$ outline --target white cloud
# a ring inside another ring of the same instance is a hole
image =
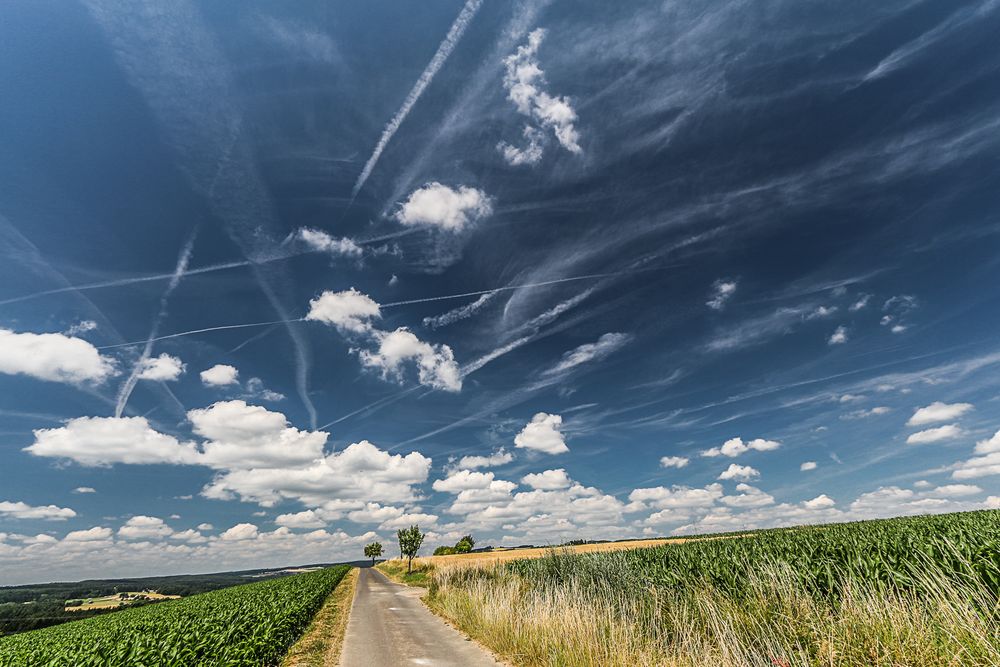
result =
[[[367,295],[360,292],[352,287],[348,290],[339,292],[324,291],[320,296],[310,301],[310,310],[306,316],[307,320],[319,321],[334,326],[343,333],[352,333],[357,334],[369,332],[372,327],[371,320],[381,318],[380,305]]]
[[[660,467],[665,468],[682,468],[688,465],[689,461],[688,457],[674,456],[663,456],[660,460]]]
[[[739,436],[728,440],[720,447],[715,447],[701,452],[701,456],[706,457],[715,457],[719,456],[736,457],[751,450],[762,451],[771,451],[780,447],[780,442],[758,438],[745,443]]]
[[[452,232],[460,232],[473,223],[492,214],[492,201],[483,191],[466,186],[461,186],[455,189],[437,182],[431,182],[411,193],[407,200],[401,204],[399,209],[395,214],[395,219],[405,226],[426,226]]]
[[[87,494],[96,493],[95,489],[91,487],[82,486],[80,487],[76,487],[73,491],[73,493],[80,494]]]
[[[204,385],[212,387],[218,387],[232,385],[238,383],[238,370],[230,365],[218,364],[210,368],[201,372],[200,377]]]
[[[90,382],[98,384],[117,373],[114,360],[104,356],[88,341],[58,333],[17,333],[0,327],[0,373],[12,375],[24,375],[42,380],[74,384]]]
[[[556,374],[597,359],[603,358],[623,347],[631,340],[631,336],[623,333],[605,333],[594,343],[589,343],[581,345],[574,349],[565,353],[561,361],[553,367],[547,370],[545,374]]]
[[[957,463],[951,477],[958,480],[971,479],[994,475],[1000,475],[1000,451],[974,457],[970,459]]]
[[[739,494],[723,496],[719,501],[730,507],[746,508],[761,507],[774,504],[774,498],[760,489],[744,483],[740,483],[735,487]]]
[[[549,491],[567,488],[572,484],[572,482],[564,469],[551,469],[542,472],[529,474],[522,477],[521,482],[526,485],[534,489]]]
[[[562,423],[562,416],[538,412],[532,419],[515,437],[514,441],[516,447],[551,454],[565,453],[569,451],[563,435],[560,430]]]
[[[629,500],[640,508],[648,505],[658,509],[686,509],[711,507],[719,499],[724,495],[722,485],[715,483],[702,488],[694,488],[676,485],[669,488],[663,487],[640,488],[632,491],[629,496]]]
[[[427,527],[436,524],[439,517],[433,514],[416,512],[412,513],[406,513],[398,517],[386,520],[379,525],[379,530],[395,530],[415,525]]]
[[[868,294],[860,294],[856,300],[849,308],[850,312],[855,312],[859,311],[863,309],[868,305],[872,295]]]
[[[92,320],[81,320],[68,328],[64,333],[66,335],[71,337],[76,336],[82,333],[86,333],[97,329],[98,327],[97,323]]]
[[[479,472],[467,470],[461,470],[451,473],[447,478],[435,481],[431,487],[436,491],[457,494],[465,490],[489,488],[495,477],[494,472]]]
[[[158,357],[144,359],[141,363],[137,378],[141,380],[160,381],[175,381],[186,371],[186,365],[178,358],[165,353],[161,353]]]
[[[758,470],[750,466],[744,466],[733,463],[724,471],[719,475],[718,479],[723,480],[732,480],[736,479],[747,480],[758,478],[761,474]]]
[[[261,379],[257,377],[252,377],[246,382],[244,398],[256,399],[274,402],[282,401],[286,398],[284,394],[272,390],[266,387]]]
[[[108,540],[112,538],[113,533],[111,529],[106,527],[94,527],[84,530],[78,530],[69,532],[64,538],[64,542],[90,542]]]
[[[214,529],[213,525],[209,523],[202,523],[197,526],[198,531],[210,531]]]
[[[869,409],[861,409],[852,411],[845,414],[840,417],[843,420],[850,420],[861,419],[888,414],[892,410],[886,406],[876,406]]]
[[[1000,430],[997,430],[991,438],[983,440],[977,442],[974,451],[978,454],[987,454],[1000,452]]]
[[[295,236],[313,251],[324,252],[334,255],[357,258],[363,255],[363,249],[354,240],[347,238],[335,238],[320,230],[305,228],[300,228]]]
[[[803,506],[810,510],[825,509],[830,508],[835,506],[836,502],[831,498],[825,494],[822,494],[812,499],[803,502]]]
[[[546,33],[544,29],[537,29],[529,34],[527,44],[518,47],[517,51],[504,60],[505,67],[504,86],[508,92],[508,99],[514,103],[517,111],[542,127],[552,130],[558,142],[567,150],[575,154],[582,152],[579,142],[579,134],[575,126],[577,115],[568,98],[552,96],[544,90],[546,79],[537,59],[538,50]],[[526,133],[530,146],[526,149],[514,149],[512,155],[531,150],[531,135]],[[501,143],[498,147],[506,157],[508,145]]]
[[[969,403],[960,403],[948,404],[938,401],[924,407],[917,409],[907,422],[908,426],[915,426],[944,421],[951,421],[960,417],[973,409],[973,405]]]
[[[412,452],[406,455],[387,453],[367,441],[362,441],[304,465],[233,470],[217,476],[201,493],[205,497],[224,500],[236,497],[266,506],[273,505],[283,499],[298,500],[308,507],[336,509],[336,505],[345,501],[361,501],[386,503],[411,501],[418,495],[413,486],[426,481],[432,461],[418,452]]]
[[[259,536],[259,530],[256,525],[248,523],[240,523],[226,530],[220,535],[220,539],[230,541],[243,541],[255,539]]]
[[[738,284],[736,280],[724,280],[720,279],[713,282],[711,298],[705,304],[714,310],[722,310],[731,297],[735,294]]]
[[[362,508],[352,511],[347,514],[347,518],[352,521],[358,523],[382,523],[386,521],[400,517],[405,513],[403,509],[391,506],[383,506],[378,503],[370,503],[365,504]]]
[[[800,471],[809,471],[817,469],[817,463],[813,461],[805,461],[800,466]]]
[[[512,166],[531,165],[537,164],[543,158],[545,143],[545,134],[540,130],[530,125],[525,125],[523,134],[526,144],[520,147],[504,142],[499,142],[496,147],[507,163]]]
[[[145,417],[81,417],[70,420],[62,427],[47,429],[38,429],[34,431],[35,442],[24,450],[36,456],[70,459],[84,466],[104,466],[116,463],[135,464],[169,463],[174,464],[197,464],[200,456],[193,443],[181,443],[174,437],[160,433],[152,429]]]
[[[248,404],[240,399],[215,403],[207,408],[191,410],[187,413],[195,433],[205,438],[201,463],[219,469],[237,469],[278,467],[304,465],[321,458],[328,433],[304,431],[289,426],[284,414]]]
[[[989,509],[1000,509],[1000,496],[989,496],[984,503],[984,508]]]
[[[919,431],[908,436],[906,440],[907,444],[925,444],[954,439],[960,437],[964,434],[963,430],[955,424],[949,424],[942,426]]]
[[[320,528],[325,526],[327,522],[323,520],[319,514],[313,510],[307,510],[296,513],[279,514],[275,519],[275,523],[281,526],[292,528]]]
[[[844,326],[838,326],[828,340],[828,344],[833,345],[842,344],[847,342],[848,338],[847,328]]]
[[[401,378],[403,362],[414,361],[417,367],[419,384],[451,392],[460,392],[462,385],[461,374],[450,346],[442,344],[432,344],[422,341],[406,328],[401,327],[392,332],[375,331],[374,336],[379,345],[377,351],[360,351],[360,358],[364,366],[380,369],[383,378]]]
[[[977,495],[982,493],[983,489],[975,485],[963,484],[951,484],[939,486],[928,492],[929,495],[937,497],[960,497],[972,495]]]
[[[463,469],[473,469],[487,467],[493,467],[503,465],[512,461],[514,457],[512,453],[506,451],[501,448],[488,456],[464,456],[456,463],[456,468]]]
[[[76,512],[69,508],[60,507],[55,505],[39,506],[31,506],[24,502],[0,501],[0,516],[15,519],[28,519],[62,521],[76,516]]]
[[[820,305],[808,314],[806,316],[805,320],[824,319],[830,317],[838,311],[838,307],[834,306],[827,307],[827,306]]]
[[[131,518],[118,530],[118,536],[128,539],[152,539],[168,537],[174,533],[173,529],[166,525],[162,519],[149,516],[139,515]]]

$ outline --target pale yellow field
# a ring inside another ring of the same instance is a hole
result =
[[[89,601],[85,599],[82,605],[71,607],[65,607],[66,611],[80,611],[84,610],[114,608],[121,606],[127,606],[136,601],[133,600],[120,600],[118,594],[94,598]],[[128,595],[143,595],[153,600],[172,599],[177,599],[181,597],[176,595],[165,595],[154,592],[137,592],[129,591]]]
[[[414,560],[415,565],[422,562],[438,566],[466,563],[485,563],[530,558],[539,558],[549,553],[554,549],[571,553],[587,553],[634,549],[660,546],[668,544],[680,544],[689,540],[682,538],[660,538],[662,539],[634,540],[617,542],[599,543],[560,547],[542,547],[518,549],[496,549],[490,552],[486,552],[423,557]]]

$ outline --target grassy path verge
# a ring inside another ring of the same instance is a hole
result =
[[[359,573],[357,567],[352,569],[329,596],[300,639],[292,646],[282,662],[282,667],[336,667],[339,660]]]

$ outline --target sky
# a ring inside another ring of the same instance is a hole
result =
[[[1000,25],[1000,2],[948,0],[573,3],[556,0],[301,1],[45,2],[15,0],[0,29],[0,424],[0,584],[225,570],[360,558],[364,544],[378,539],[393,553],[396,529],[416,524],[427,532],[426,551],[473,533],[479,545],[557,544],[568,540],[664,536],[1000,507],[1000,53],[992,46]]]

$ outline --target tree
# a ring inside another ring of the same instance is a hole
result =
[[[378,542],[374,542],[364,547],[364,555],[368,558],[372,558],[372,565],[375,566],[375,559],[383,555],[383,546]]]
[[[417,556],[425,536],[416,525],[411,525],[409,528],[397,530],[397,536],[402,556],[407,558],[408,567],[407,574],[412,573],[412,559]]]
[[[457,553],[469,553],[474,547],[475,541],[471,535],[466,535],[459,540],[454,547],[454,551]]]

